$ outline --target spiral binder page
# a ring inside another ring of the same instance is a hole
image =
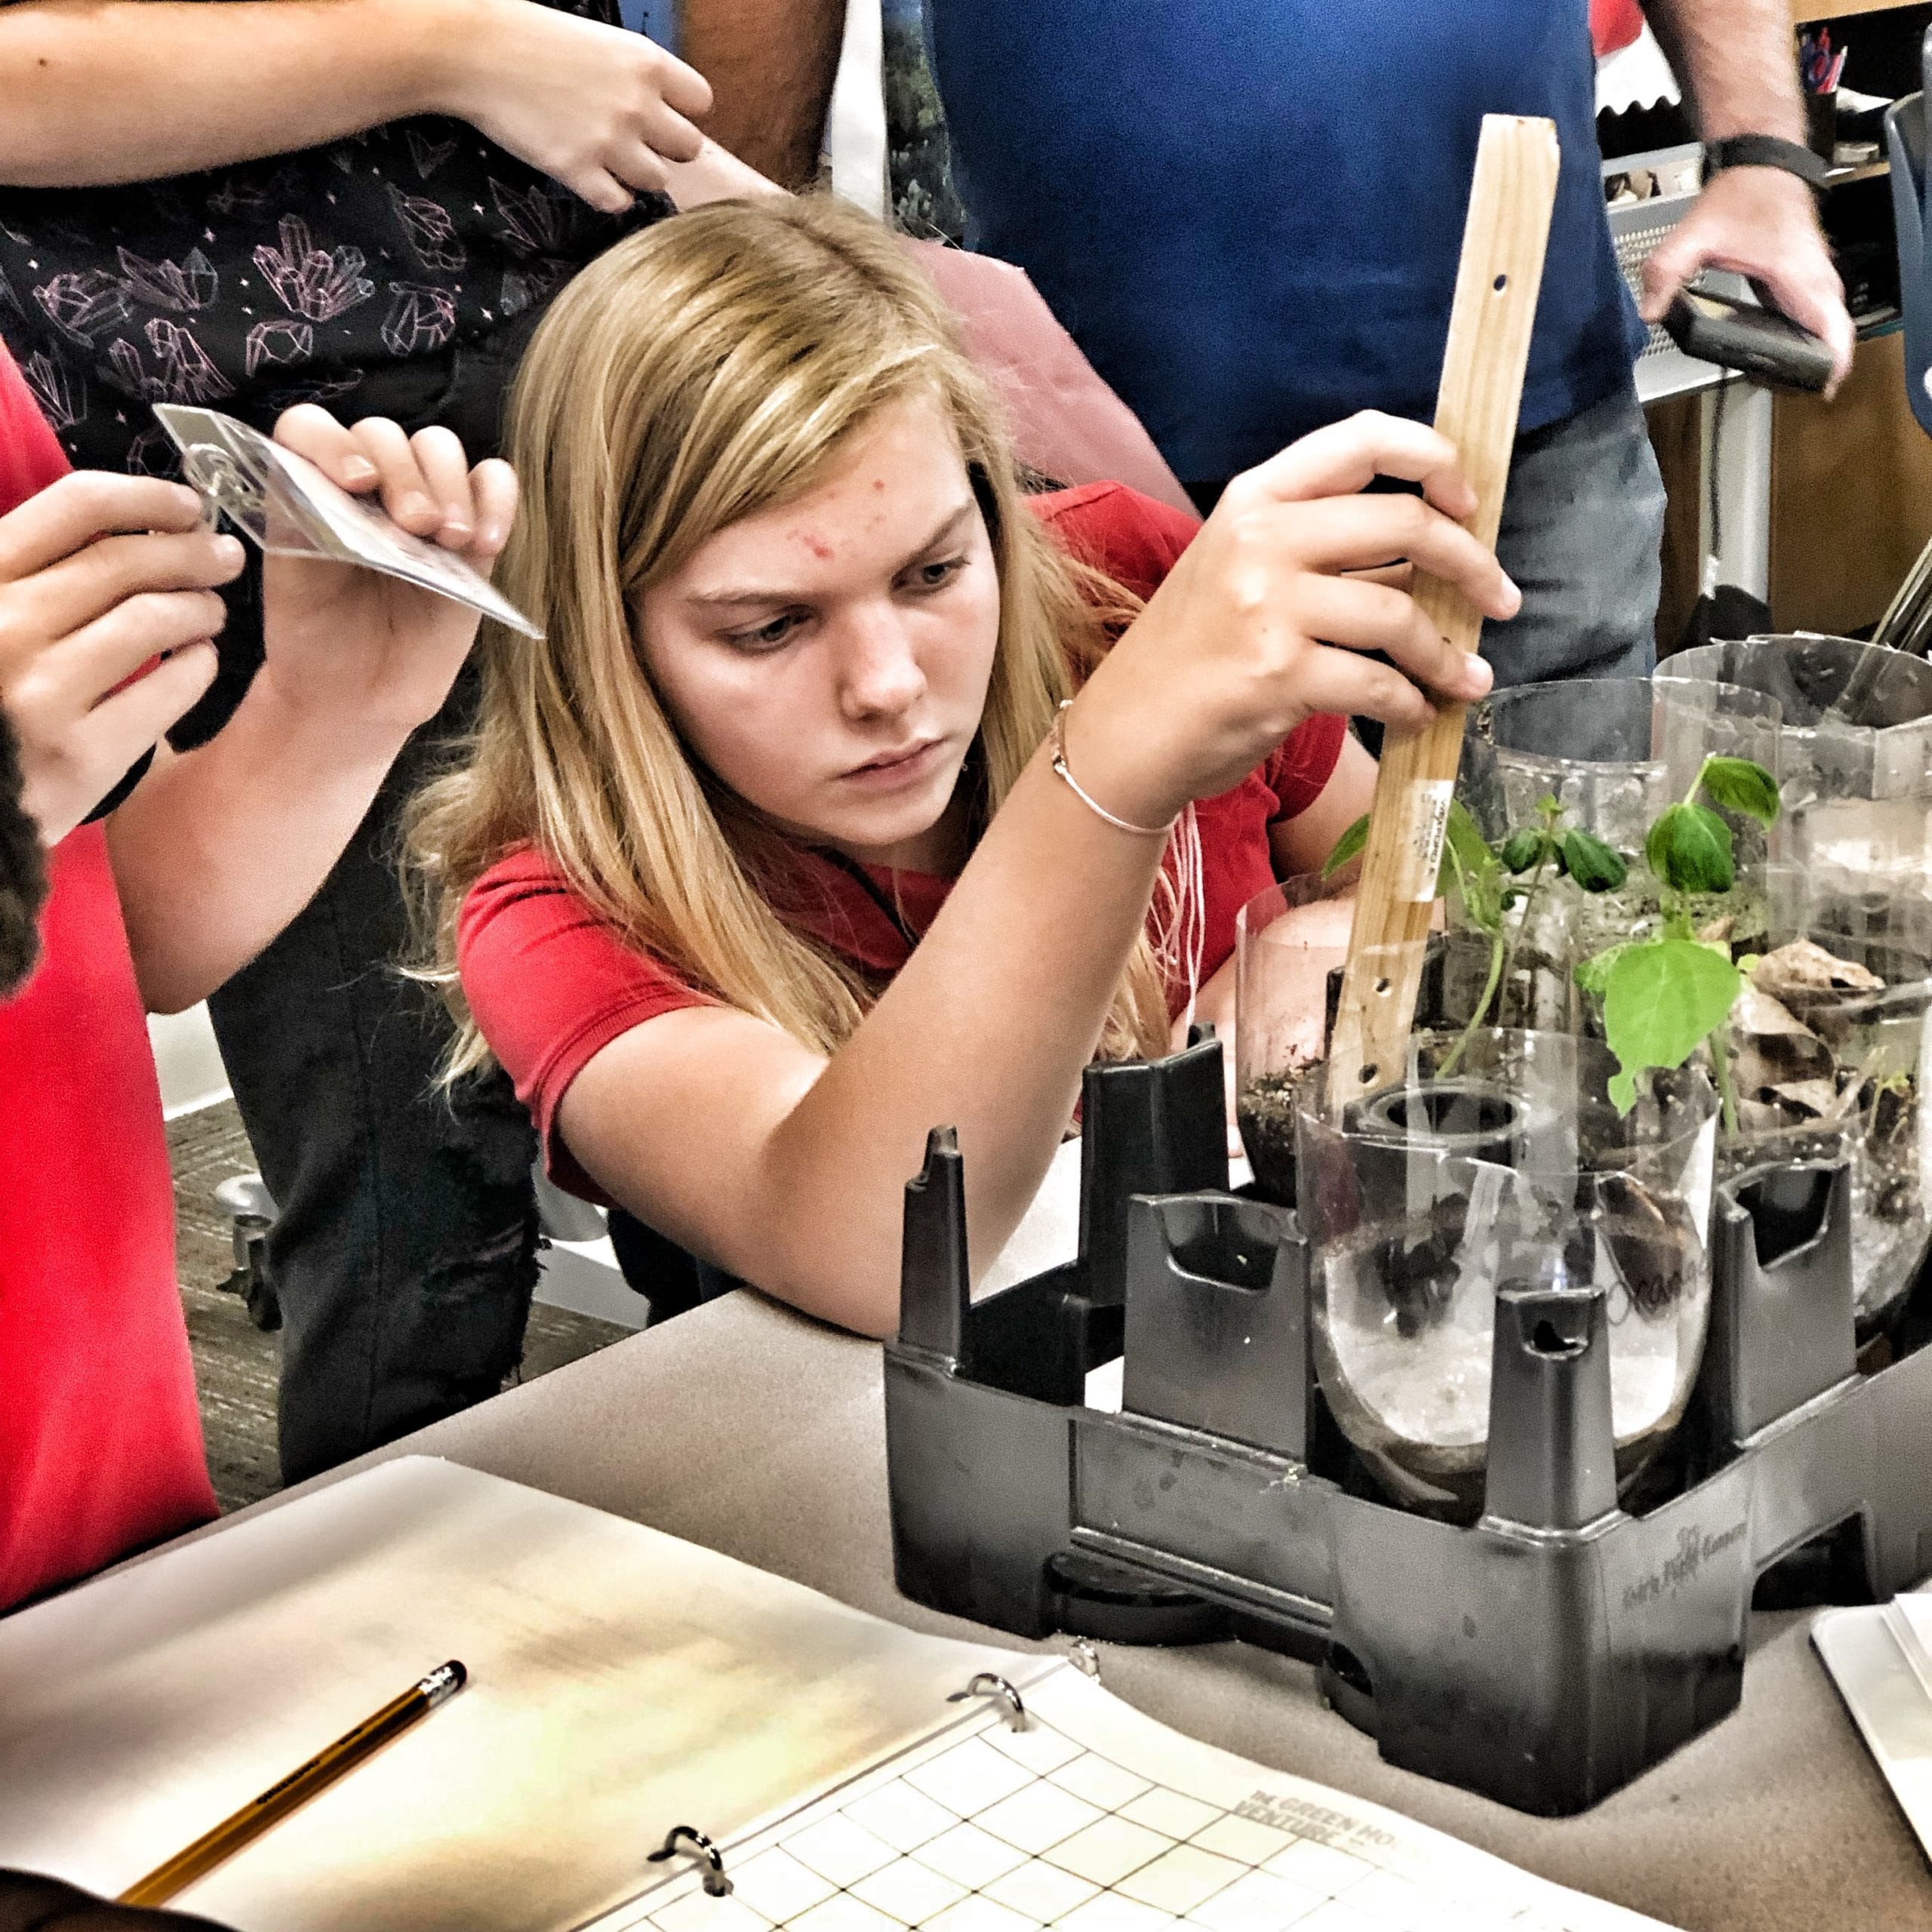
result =
[[[584,1932],[1632,1932],[1659,1922],[1557,1886],[1394,1813],[1201,1744],[1140,1715],[1068,1665],[1024,1691],[1025,1728],[992,1701],[871,1773],[719,1848],[726,1894],[706,1890],[700,1871],[684,1872]]]

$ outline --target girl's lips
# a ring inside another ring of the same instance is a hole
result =
[[[922,743],[902,753],[888,755],[844,774],[843,782],[870,789],[889,789],[898,786],[918,782],[928,774],[945,740],[936,739]]]

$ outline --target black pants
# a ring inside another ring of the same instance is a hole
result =
[[[267,1257],[285,1318],[278,1439],[284,1479],[293,1483],[494,1394],[518,1362],[537,1270],[533,1128],[502,1074],[466,1083],[448,1098],[433,1084],[451,1024],[435,994],[399,975],[408,934],[395,857],[398,812],[446,738],[468,725],[474,680],[465,676],[441,715],[406,747],[353,840],[315,898],[263,953],[209,998],[209,1007],[236,1101],[279,1213]],[[474,457],[498,449],[502,397],[534,318],[440,362],[373,374],[355,396],[355,414],[389,414],[411,430],[438,421],[457,430]],[[221,676],[177,742],[210,736],[238,698],[260,660],[260,574],[254,563],[231,601]]]

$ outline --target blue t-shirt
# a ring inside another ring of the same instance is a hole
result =
[[[1626,383],[1642,333],[1617,268],[1603,209],[1586,0],[925,0],[931,54],[974,245],[1023,266],[1102,374],[1140,417],[1177,472],[1189,480],[1226,478],[1313,428],[1370,406],[1427,420],[1432,416],[1481,119],[1486,112],[1548,115],[1557,123],[1564,163],[1520,423],[1533,429],[1592,405]]]

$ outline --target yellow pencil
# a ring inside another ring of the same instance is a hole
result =
[[[463,1663],[453,1660],[441,1666],[119,1895],[118,1903],[146,1906],[163,1904],[329,1786],[460,1690],[467,1679]]]

